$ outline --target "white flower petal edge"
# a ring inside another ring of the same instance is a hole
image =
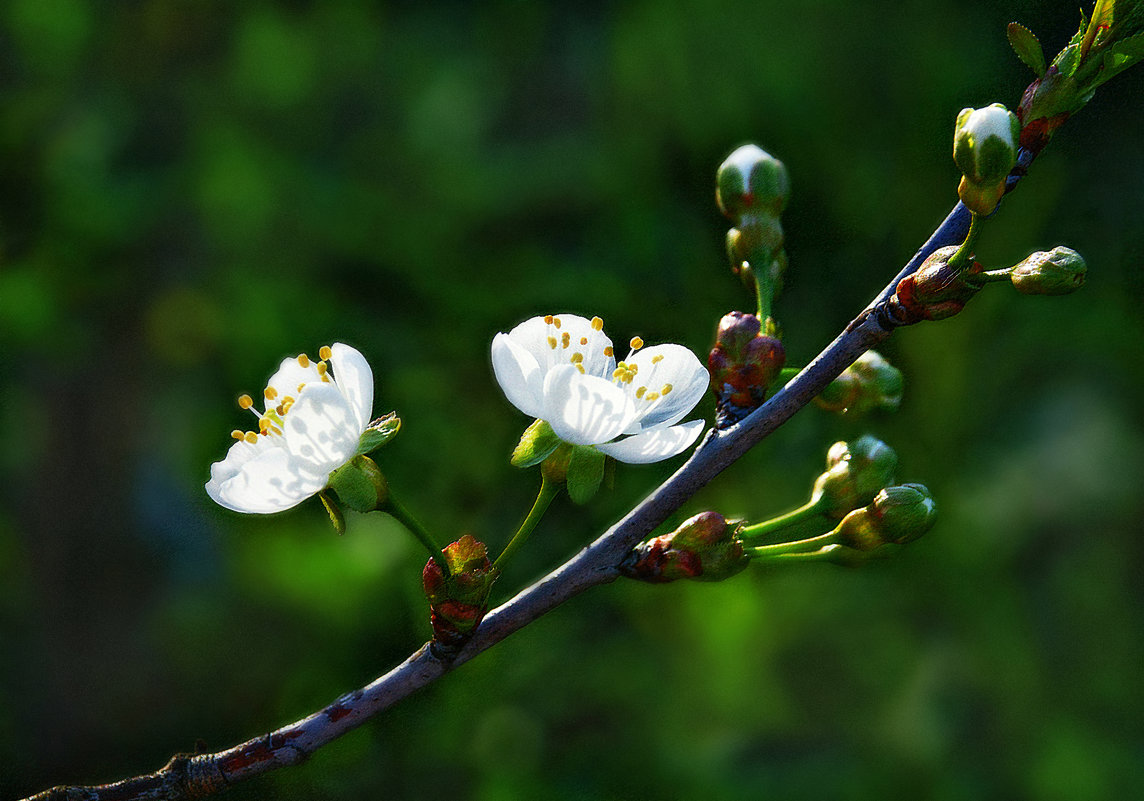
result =
[[[634,387],[639,418],[626,433],[631,434],[677,423],[698,403],[706,391],[710,381],[709,373],[696,356],[688,348],[675,344],[665,344],[643,348],[628,358],[627,363],[637,368],[635,379],[628,387]]]
[[[494,338],[491,351],[492,362],[495,377],[511,404],[530,416],[539,418],[543,409],[543,387],[544,375],[536,360],[529,351],[504,333],[498,333]]]
[[[696,420],[679,425],[651,430],[613,442],[596,446],[598,450],[620,461],[628,463],[649,463],[663,460],[679,454],[691,445],[698,437],[704,427],[704,421]]]
[[[372,414],[373,373],[361,352],[337,342],[332,347],[320,349],[321,360],[316,362],[303,355],[283,361],[264,389],[265,409],[261,414],[253,409],[253,400],[244,395],[239,405],[254,412],[259,421],[258,432],[232,431],[235,441],[224,460],[211,465],[211,478],[205,486],[207,494],[221,506],[239,512],[266,514],[289,509],[324,489],[331,473],[352,459]]]

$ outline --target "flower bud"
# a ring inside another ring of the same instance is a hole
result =
[[[447,653],[456,651],[467,641],[488,610],[488,598],[491,588],[499,573],[488,558],[486,546],[467,533],[443,549],[443,555],[450,574],[445,576],[437,561],[430,559],[424,568],[422,578],[424,592],[430,604],[431,620],[435,644]]]
[[[1087,267],[1085,261],[1077,252],[1069,248],[1059,246],[1048,252],[1039,251],[1032,254],[1013,268],[1010,274],[1011,283],[1021,294],[1061,295],[1071,293],[1084,284]]]
[[[737,536],[738,526],[727,522],[723,516],[713,511],[707,511],[691,517],[671,533],[651,540],[636,547],[624,560],[620,566],[620,572],[627,577],[653,583],[661,583],[682,579],[717,581],[731,577],[741,571],[749,561]]]
[[[963,109],[957,117],[955,130],[953,154],[955,162],[964,175],[958,190],[962,202],[975,213],[984,215],[993,211],[1004,192],[1005,179],[1016,164],[1020,124],[1018,117],[999,103],[980,109]]]
[[[852,442],[837,441],[829,450],[827,456],[827,470],[816,480],[811,498],[812,503],[821,504],[823,514],[835,519],[840,519],[853,509],[870,503],[881,489],[891,483],[897,466],[897,456],[893,449],[873,436],[865,435]]]
[[[783,163],[755,145],[749,144],[736,149],[719,167],[716,178],[717,188],[716,197],[719,208],[726,216],[737,223],[746,215],[758,215],[777,218],[785,208],[789,194],[789,178]]]
[[[952,245],[937,249],[925,260],[918,270],[900,280],[890,303],[895,316],[904,324],[911,324],[926,320],[941,320],[959,313],[967,302],[979,291],[980,287],[971,277],[983,271],[980,263],[973,261],[966,267],[949,263],[960,246]]]
[[[896,410],[900,403],[903,387],[902,373],[877,352],[871,350],[863,354],[820,394],[814,401],[820,408],[842,414],[859,415],[875,409]]]
[[[718,418],[721,426],[732,424],[741,419],[764,401],[768,386],[776,380],[785,362],[785,350],[779,338],[761,334],[761,324],[757,316],[735,311],[724,316],[718,326],[715,345],[708,357],[708,369],[711,376],[711,387],[716,397]]]
[[[918,483],[883,488],[869,505],[852,511],[845,516],[835,530],[839,544],[861,551],[869,551],[889,543],[901,545],[919,538],[931,528],[936,518],[936,505],[928,489]]]

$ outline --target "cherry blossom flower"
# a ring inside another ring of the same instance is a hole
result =
[[[287,510],[325,489],[331,474],[358,454],[363,435],[370,423],[373,401],[373,378],[371,368],[359,351],[343,343],[320,348],[320,361],[311,360],[304,354],[284,360],[263,391],[264,409],[259,412],[249,395],[239,397],[239,407],[250,410],[258,420],[257,431],[232,431],[233,444],[224,459],[211,465],[211,478],[204,487],[210,497],[221,506],[240,512],[266,514]]]
[[[631,463],[648,463],[670,458],[693,444],[705,424],[700,420],[677,424],[697,403],[707,388],[710,376],[697,357],[683,345],[665,344],[646,347],[638,336],[630,341],[631,351],[623,361],[616,361],[611,340],[603,333],[603,322],[598,316],[589,320],[571,313],[531,318],[506,333],[498,333],[492,344],[492,362],[496,378],[509,401],[526,414],[547,422],[560,439],[573,445],[590,446],[618,460]]]

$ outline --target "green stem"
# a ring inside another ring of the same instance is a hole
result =
[[[1003,269],[990,270],[974,275],[966,277],[976,283],[985,284],[985,283],[1005,281],[1006,282],[1010,281],[1011,277],[1012,268],[1001,268]]]
[[[953,268],[958,269],[967,261],[972,257],[976,242],[981,232],[982,227],[981,216],[971,212],[971,220],[969,229],[964,240],[958,249],[948,261],[948,265]]]
[[[438,545],[430,533],[391,493],[386,502],[380,509],[393,517],[403,524],[424,546],[447,578],[450,573],[447,562],[444,557],[442,548]]]
[[[530,511],[518,530],[494,563],[494,567],[500,569],[523,544],[535,528],[543,516],[551,502],[559,492],[560,484],[550,481],[547,477],[542,477],[542,483],[536,499]]]
[[[774,518],[741,529],[740,537],[745,540],[757,540],[782,529],[790,527],[821,514],[824,503],[821,498],[817,501],[813,500],[791,511]]]
[[[838,549],[828,548],[821,548],[813,551],[805,552],[776,554],[773,561],[780,562],[789,562],[793,561],[802,562],[835,561],[835,556]]]
[[[769,250],[757,249],[750,253],[749,262],[756,289],[757,307],[757,317],[764,326],[771,313],[773,288],[769,277],[769,273],[774,256]]]
[[[815,551],[833,542],[835,534],[833,530],[822,535],[802,540],[753,547],[748,549],[748,553],[754,558],[766,558]]]

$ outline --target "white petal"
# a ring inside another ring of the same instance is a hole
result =
[[[620,461],[631,463],[647,463],[659,461],[676,455],[690,446],[699,435],[705,423],[699,419],[681,425],[656,429],[622,439],[612,443],[597,445],[598,450]]]
[[[690,412],[703,396],[711,380],[708,372],[691,350],[676,344],[663,344],[646,348],[633,355],[627,362],[638,367],[635,380],[627,386],[630,392],[646,386],[643,397],[634,400],[640,418],[625,432],[633,434],[653,428],[673,425]],[[653,393],[659,396],[650,402],[646,397]],[[665,395],[662,388],[671,384],[671,390]]]
[[[267,514],[289,509],[315,494],[325,486],[327,477],[309,471],[283,448],[270,443],[271,437],[259,437],[259,446],[241,442],[234,444],[225,461],[212,465],[212,479],[206,485],[207,494],[220,505],[237,512]]]
[[[330,360],[334,373],[333,377],[337,386],[353,410],[360,434],[372,419],[374,385],[372,371],[364,356],[353,347],[340,343],[334,343],[331,347],[332,354]]]
[[[266,399],[265,408],[269,410],[282,403],[283,399],[287,397],[297,398],[300,392],[299,385],[321,381],[321,376],[314,362],[309,362],[306,367],[301,366],[296,357],[288,357],[282,361],[277,371],[273,374],[268,382],[267,387],[275,390],[275,397],[271,399]]]
[[[611,440],[625,429],[632,421],[635,411],[629,395],[613,383],[602,378],[581,374],[573,365],[554,367],[546,376],[544,388],[544,410],[540,417],[549,423],[559,438],[575,445],[593,445]]]
[[[307,385],[285,417],[282,436],[285,449],[304,464],[308,471],[326,477],[330,472],[346,463],[356,452],[361,433],[354,410],[334,383],[316,383]]]
[[[574,355],[579,354],[582,359],[581,363],[587,374],[607,378],[615,368],[615,361],[610,340],[603,332],[592,327],[591,321],[574,314],[552,315],[553,323],[547,323],[544,317],[534,317],[513,328],[507,335],[511,340],[531,354],[544,374],[554,366],[571,363]]]
[[[492,342],[491,353],[494,375],[510,403],[531,417],[539,417],[543,409],[542,394],[543,374],[532,354],[504,333],[498,333]]]

